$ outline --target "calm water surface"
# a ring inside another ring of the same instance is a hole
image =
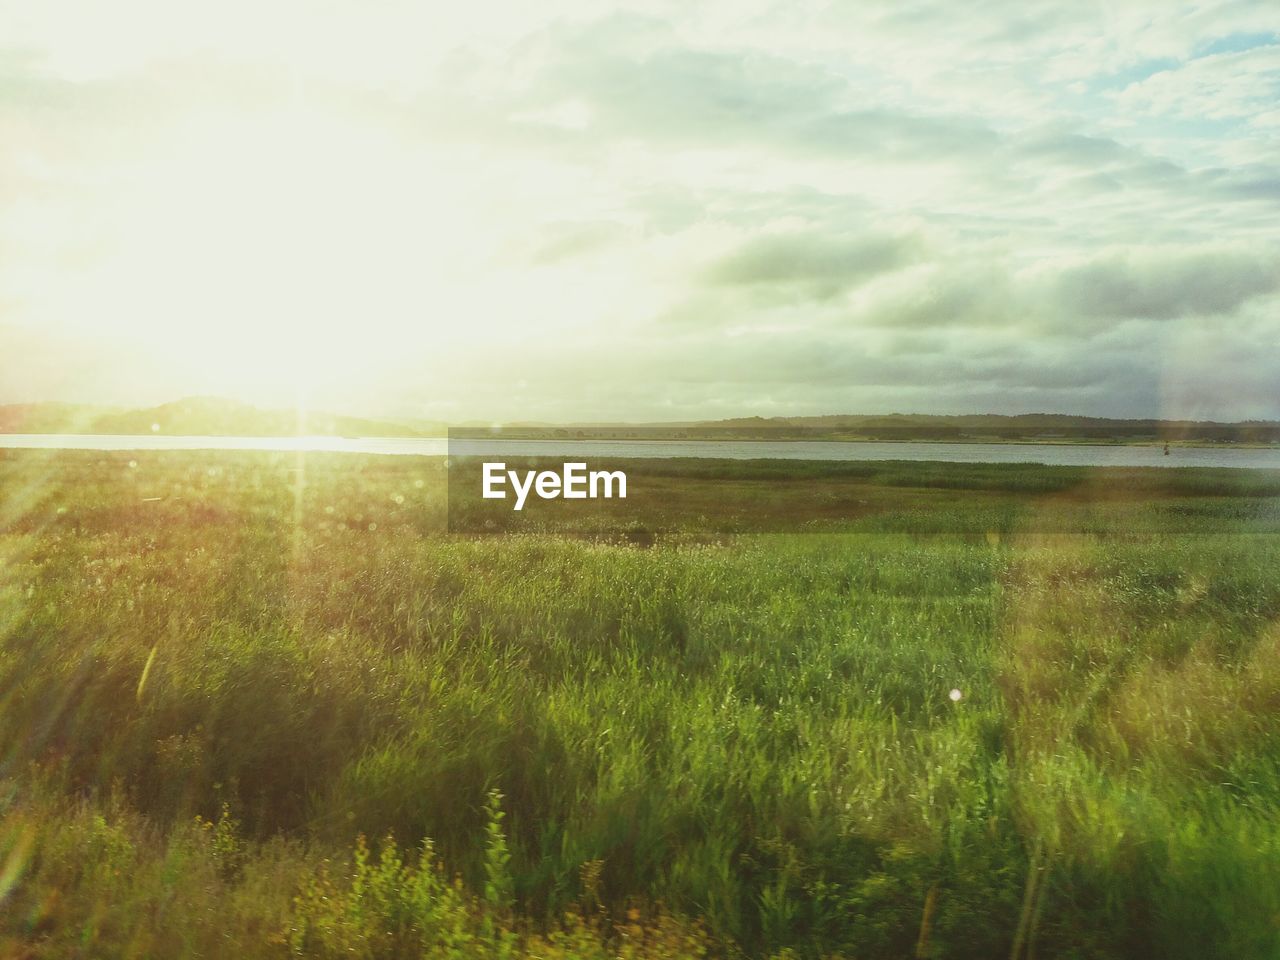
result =
[[[923,442],[635,440],[464,440],[453,441],[453,453],[466,455],[625,458],[692,458],[863,461],[885,460],[1044,464],[1077,466],[1230,467],[1280,470],[1280,448],[1173,448],[1167,457],[1160,446]],[[0,434],[0,448],[110,450],[217,450],[302,451],[441,456],[451,452],[446,438],[243,437],[199,436],[32,435]]]

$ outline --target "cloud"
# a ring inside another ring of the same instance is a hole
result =
[[[1194,315],[1207,316],[1228,313],[1255,297],[1280,289],[1280,258],[1274,254],[1239,248],[1217,249],[1211,248],[1194,250],[1125,250],[1108,252],[1082,264],[1065,269],[1048,285],[1059,309],[1067,317],[1075,316],[1087,320],[1120,320],[1130,318],[1162,320]]]
[[[1280,98],[1280,39],[1273,35],[1268,40],[1244,50],[1202,56],[1160,71],[1127,86],[1117,97],[1119,106],[1132,111],[1203,122],[1214,120],[1249,118],[1273,106]]]
[[[1280,290],[1280,252],[1237,245],[1122,247],[1075,260],[1043,262],[1020,268],[1015,260],[965,259],[931,265],[876,286],[846,317],[859,326],[911,330],[942,328],[977,330],[1002,328],[1020,336],[1093,335],[1129,321],[1164,321],[1228,316],[1258,298]]]
[[[855,307],[851,320],[862,326],[911,330],[929,328],[965,328],[976,331],[992,327],[1003,327],[1025,319],[1026,305],[1019,302],[1020,296],[1007,272],[989,262],[962,262],[934,264],[922,270],[904,275],[895,282],[882,285]]]
[[[1140,0],[1115,8],[999,0],[974,18],[939,0],[882,5],[715,0],[692,7],[645,0],[623,7],[573,0],[458,8],[445,17],[408,5],[325,4],[306,24],[233,0],[188,19],[147,4],[102,13],[81,0],[54,0],[24,15],[0,48],[0,303],[23,351],[0,357],[0,380],[13,398],[73,389],[57,375],[59,355],[79,372],[86,343],[112,359],[111,374],[80,381],[110,403],[166,370],[260,395],[280,388],[279,366],[342,399],[367,392],[367,404],[443,404],[451,415],[553,419],[886,409],[1065,409],[1123,414],[1219,405],[1280,416],[1275,354],[1280,198],[1274,13],[1264,3]],[[198,344],[214,328],[223,341],[216,357]]]
[[[822,234],[794,233],[768,234],[753,238],[711,266],[704,275],[713,284],[732,286],[792,286],[801,288],[810,296],[818,299],[830,297],[873,276],[897,269],[917,259],[923,250],[918,237],[902,235],[835,237]]]
[[[636,137],[685,143],[713,143],[720,149],[733,144],[756,144],[793,152],[817,151],[885,158],[918,157],[923,153],[971,154],[992,148],[998,137],[980,121],[963,117],[919,115],[899,110],[885,110],[834,71],[757,50],[734,52],[676,46],[659,40],[636,51],[633,18],[606,19],[581,33],[548,39],[555,52],[540,55],[551,62],[539,72],[523,108],[575,101],[583,104],[594,135],[617,138]],[[665,32],[646,22],[641,34],[665,39]]]
[[[547,265],[596,253],[621,241],[626,235],[627,231],[624,225],[616,221],[575,221],[540,224],[533,250],[529,253],[529,258],[534,264]]]

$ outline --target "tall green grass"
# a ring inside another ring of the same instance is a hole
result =
[[[443,465],[437,460],[277,455],[63,453],[1,457],[0,614],[0,932],[35,955],[613,955],[628,950],[864,957],[1268,957],[1280,952],[1280,576],[1280,541],[1251,531],[1269,478],[1138,477],[1164,490],[1071,535],[991,524],[986,501],[928,492],[969,489],[978,477],[1032,518],[1096,487],[1088,475],[962,469],[948,489],[945,468],[877,467],[875,475],[818,470],[846,496],[887,505],[855,533],[662,535],[642,546],[605,536],[446,536]],[[1211,516],[1206,533],[1166,533],[1170,503]],[[892,505],[930,517],[949,510],[948,536],[912,533]],[[754,486],[736,483],[728,507],[749,512]]]

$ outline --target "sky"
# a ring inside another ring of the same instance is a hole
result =
[[[202,394],[368,415],[460,420],[650,420],[847,413],[1037,412],[1214,419],[1280,418],[1280,17],[1273,2],[1137,0],[1108,4],[998,0],[970,8],[944,0],[824,3],[795,0],[469,2],[77,0],[0,1],[0,402],[53,400],[135,406]]]

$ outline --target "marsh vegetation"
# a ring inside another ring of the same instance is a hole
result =
[[[27,452],[0,454],[0,954],[22,956],[754,956],[933,957],[1269,957],[1280,947],[1280,541],[1273,531],[1280,476],[1260,471],[1093,471],[1005,465],[651,463],[649,482],[633,479],[625,523],[603,514],[549,532],[446,533],[445,468],[439,459],[276,454]]]

